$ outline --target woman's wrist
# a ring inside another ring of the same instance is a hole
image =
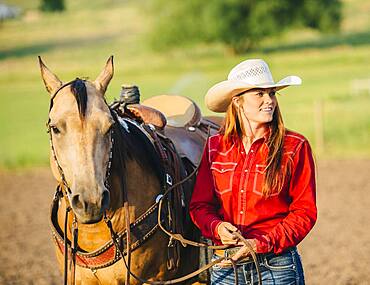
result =
[[[213,220],[210,227],[212,232],[215,239],[220,240],[221,240],[219,235],[218,232],[218,228],[219,226],[222,222],[222,220]]]
[[[266,235],[253,239],[255,240],[256,251],[255,249],[255,251],[259,253],[265,253],[272,252],[273,250],[273,246],[271,242],[269,237]]]

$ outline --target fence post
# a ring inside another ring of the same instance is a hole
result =
[[[324,151],[325,142],[324,141],[324,103],[322,99],[317,99],[314,103],[314,122],[315,134],[316,152],[318,155],[322,155]]]

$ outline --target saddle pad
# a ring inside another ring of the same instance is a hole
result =
[[[192,124],[196,121],[201,117],[199,108],[195,104],[193,101],[188,98],[183,96],[173,95],[158,95],[145,100],[141,104],[157,109],[165,115],[167,120],[167,125],[174,127],[184,127],[187,125]]]

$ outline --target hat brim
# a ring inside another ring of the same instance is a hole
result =
[[[251,89],[260,88],[276,88],[277,91],[289,86],[296,85],[300,85],[302,82],[301,78],[297,76],[288,76],[276,83],[272,84],[251,85],[246,83],[242,81],[236,81],[226,80],[218,83],[209,89],[205,97],[205,103],[208,108],[212,111],[217,112],[226,112],[227,109],[233,97]]]

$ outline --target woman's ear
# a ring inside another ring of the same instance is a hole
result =
[[[237,108],[241,107],[240,106],[240,98],[238,96],[234,96],[233,98],[232,96],[232,104]]]

